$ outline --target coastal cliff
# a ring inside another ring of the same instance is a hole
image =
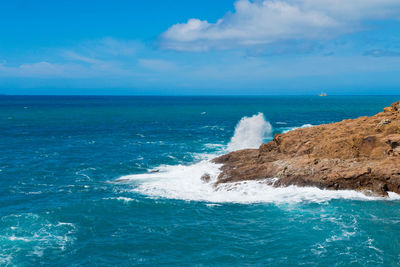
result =
[[[384,109],[384,111],[371,117],[362,117],[355,119],[351,119],[340,122],[298,129],[282,134],[277,134],[272,141],[261,145],[258,149],[248,149],[236,151],[219,157],[212,161],[222,165],[216,184],[249,180],[259,180],[269,178],[278,178],[270,183],[277,187],[293,185],[302,186],[314,186],[322,189],[341,190],[349,189],[380,196],[387,196],[389,191],[400,193],[400,101]]]

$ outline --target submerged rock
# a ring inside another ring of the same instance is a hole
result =
[[[342,190],[347,189],[356,190],[380,196],[387,196],[388,191],[400,193],[400,101],[393,104],[382,112],[370,117],[362,117],[355,119],[351,119],[340,122],[298,129],[282,134],[275,135],[273,140],[260,146],[259,149],[248,149],[235,151],[212,160],[216,163],[223,164],[217,183],[235,182],[246,180],[256,180],[275,177],[278,179],[273,186],[287,186],[291,185],[304,186],[315,186],[322,189]]]
[[[211,176],[207,173],[205,174],[203,174],[200,179],[205,183],[206,183],[210,182],[211,178]]]

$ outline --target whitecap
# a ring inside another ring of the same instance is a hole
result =
[[[177,199],[189,201],[203,201],[215,203],[226,203],[226,202],[247,204],[256,203],[295,203],[306,202],[325,203],[331,200],[336,199],[369,200],[382,200],[387,198],[368,196],[360,192],[349,190],[342,190],[338,191],[328,190],[324,190],[314,187],[300,187],[296,186],[280,187],[274,187],[271,183],[271,179],[267,179],[259,181],[247,181],[221,184],[215,187],[213,183],[215,181],[218,167],[206,162],[202,162],[191,166],[165,166],[165,172],[154,174],[136,175],[126,176],[121,178],[137,182],[132,191],[154,197],[160,197],[172,199]],[[211,183],[203,183],[200,178],[203,173],[211,173]],[[391,193],[389,199],[398,199],[399,195]]]
[[[134,201],[136,200],[131,198],[125,197],[110,197],[108,198],[103,198],[106,200],[110,199],[111,200],[116,200],[121,201],[127,203],[133,201]]]
[[[44,217],[37,214],[28,213],[26,214],[10,215],[4,216],[0,218],[1,223],[0,232],[0,262],[6,262],[11,263],[13,257],[17,257],[22,253],[26,255],[33,255],[41,257],[46,248],[49,248],[62,250],[73,243],[75,239],[74,235],[76,231],[76,228],[74,224],[66,222],[57,222],[53,223]],[[26,254],[28,250],[20,250],[21,242],[24,242],[24,247],[30,251]],[[9,255],[9,258],[2,257],[4,253]]]
[[[219,204],[211,203],[207,203],[206,206],[209,207],[218,207],[222,205]]]
[[[245,204],[256,203],[296,203],[305,202],[326,203],[334,199],[371,200],[381,200],[385,199],[394,200],[400,199],[400,195],[394,193],[390,193],[388,198],[368,196],[360,192],[349,190],[342,190],[338,191],[328,190],[324,190],[314,187],[299,187],[295,186],[281,187],[273,187],[274,178],[255,181],[247,181],[214,185],[221,171],[220,169],[221,165],[213,163],[211,159],[215,158],[218,154],[210,154],[204,153],[193,155],[199,162],[189,165],[162,165],[155,168],[146,173],[123,176],[114,181],[119,182],[126,182],[132,186],[132,191],[152,197],[184,200],[189,201],[203,201],[215,204],[228,202]],[[251,117],[243,117],[236,126],[235,133],[228,145],[218,152],[227,152],[245,148],[258,148],[272,133],[272,128],[269,122],[265,121],[264,114],[260,113]],[[202,175],[210,174],[210,182],[206,183],[201,180]],[[299,128],[310,127],[313,125],[307,124]]]
[[[208,143],[204,145],[205,147],[211,149],[222,148],[225,146],[222,144],[218,144]]]
[[[6,238],[9,240],[12,241],[19,241],[30,242],[31,240],[27,238],[23,237],[16,237],[14,234]]]

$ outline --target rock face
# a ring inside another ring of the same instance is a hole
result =
[[[222,164],[221,173],[218,178],[217,184],[221,183],[270,178],[278,178],[274,186],[287,186],[291,185],[304,186],[314,186],[322,189],[341,190],[348,189],[361,191],[380,196],[387,196],[388,191],[400,193],[400,101],[384,109],[384,111],[371,117],[362,117],[340,122],[293,130],[287,133],[275,135],[273,140],[260,146],[259,149],[249,149],[237,151],[221,156],[213,160],[216,163]]]

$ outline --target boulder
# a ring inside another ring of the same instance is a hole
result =
[[[205,183],[206,183],[210,182],[211,178],[211,176],[207,173],[205,174],[203,174],[200,179]]]

